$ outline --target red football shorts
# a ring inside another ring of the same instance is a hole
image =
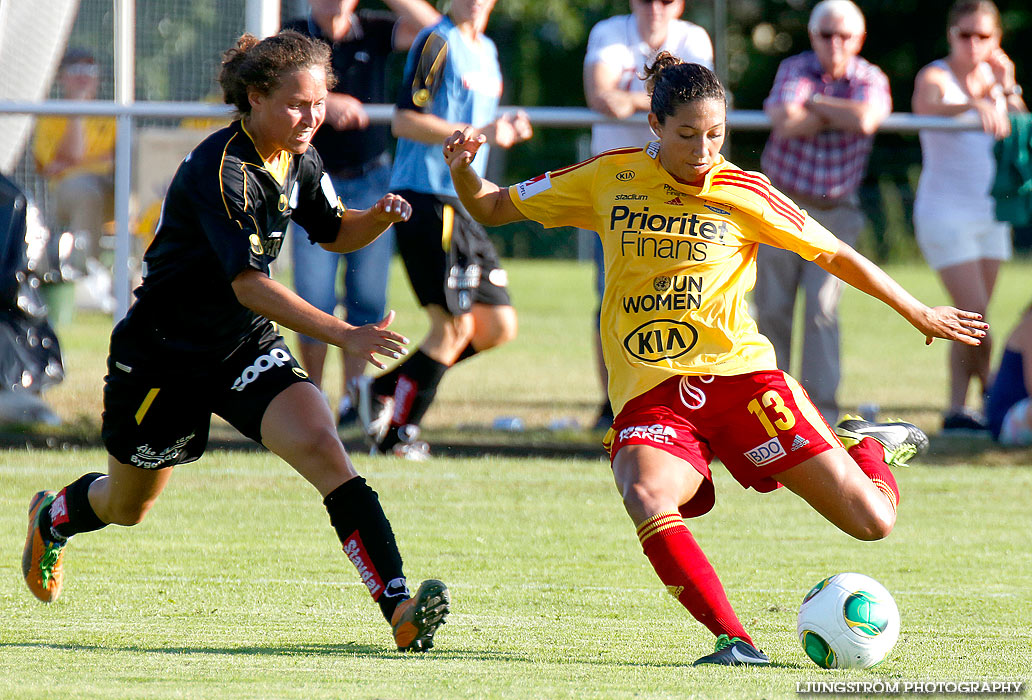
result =
[[[695,497],[679,509],[684,517],[694,517],[708,512],[715,502],[709,463],[716,456],[743,487],[768,492],[780,487],[775,475],[841,444],[805,392],[792,377],[779,369],[732,376],[674,376],[627,403],[615,420],[605,444],[612,460],[623,446],[646,445],[663,450],[690,463],[704,478],[705,482]]]

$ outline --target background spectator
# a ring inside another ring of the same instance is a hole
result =
[[[916,237],[926,261],[937,271],[954,304],[986,315],[1001,263],[1011,257],[1011,225],[996,220],[994,202],[989,193],[995,174],[993,143],[1009,133],[1008,111],[1026,111],[1014,73],[1014,64],[1000,47],[1001,29],[997,7],[987,0],[963,0],[952,5],[948,18],[949,55],[926,66],[917,75],[913,100],[914,113],[952,117],[970,112],[979,115],[982,131],[921,131],[922,169],[915,200],[914,219]],[[991,337],[987,336],[979,347],[951,347],[949,362],[949,408],[943,419],[943,431],[978,431],[987,429],[981,414],[967,407],[968,388],[974,379],[982,393],[987,389],[992,351]]]
[[[1007,341],[1000,364],[986,399],[986,418],[991,435],[1002,444],[1012,446],[1032,446],[1032,347],[1032,305],[1026,311]]]
[[[698,63],[713,69],[713,49],[711,40],[705,29],[695,24],[679,19],[685,8],[685,0],[630,0],[631,14],[612,17],[597,23],[590,32],[584,64],[584,91],[588,107],[604,115],[624,119],[638,113],[647,113],[650,107],[643,77],[646,65],[650,65],[661,51],[669,52],[687,62]],[[592,126],[591,155],[622,146],[643,146],[656,137],[648,125],[643,124],[600,124]],[[605,394],[609,376],[602,358],[602,348],[598,325],[604,286],[604,257],[600,238],[594,241],[594,260],[596,268],[596,290],[598,294],[594,334],[595,359],[602,389]],[[598,429],[608,429],[613,419],[612,407],[607,397],[603,403],[594,427]]]
[[[448,15],[433,27],[421,33],[410,50],[392,127],[399,140],[396,162],[389,187],[402,194],[413,205],[413,216],[402,226],[395,226],[398,246],[415,294],[429,316],[430,328],[419,349],[412,356],[373,383],[372,392],[360,396],[359,414],[378,452],[423,460],[429,451],[425,442],[418,440],[418,424],[432,402],[444,373],[455,363],[512,339],[516,333],[516,316],[507,291],[507,275],[483,227],[471,219],[458,200],[441,151],[441,142],[457,130],[472,126],[492,144],[505,149],[532,136],[531,126],[523,112],[495,117],[502,92],[502,77],[494,42],[483,33],[495,1],[453,0]]]
[[[385,4],[397,13],[356,9],[359,0],[310,0],[310,16],[287,23],[285,27],[324,41],[331,46],[332,66],[337,82],[327,97],[326,120],[313,139],[338,195],[353,208],[367,208],[388,191],[391,168],[388,126],[371,126],[363,103],[386,103],[386,64],[391,52],[408,49],[419,30],[436,22],[441,15],[423,0],[385,0]],[[303,230],[294,223],[290,233],[294,270],[294,285],[300,296],[324,312],[332,315],[339,301],[344,306],[347,321],[356,326],[375,322],[384,316],[390,260],[394,247],[392,230],[360,250],[341,256],[311,243]],[[364,360],[342,353],[342,387],[337,426],[345,427],[357,421],[357,415],[349,386],[363,379]],[[299,335],[301,361],[314,383],[321,388],[327,345],[307,336]],[[343,274],[343,294],[338,298],[337,288],[338,268]]]
[[[67,230],[75,235],[76,249],[87,258],[77,264],[89,275],[79,289],[90,291],[89,295],[79,295],[79,301],[109,311],[113,308],[110,273],[99,261],[105,223],[113,219],[114,191],[113,167],[116,133],[115,118],[96,116],[43,116],[37,122],[33,153],[38,171],[46,180],[49,192],[49,215],[56,237]],[[86,49],[72,48],[66,53],[60,65],[57,79],[61,98],[69,100],[92,100],[97,98],[100,81],[100,69],[93,54]]]
[[[881,70],[858,55],[865,39],[865,20],[859,8],[849,0],[825,0],[814,7],[808,24],[812,50],[783,60],[764,108],[772,122],[772,130],[762,157],[763,169],[776,187],[789,194],[811,216],[850,246],[855,246],[865,220],[856,194],[866,170],[875,131],[892,109],[887,77]],[[830,425],[839,416],[836,394],[840,378],[838,307],[843,282],[823,269],[788,251],[763,246],[759,247],[755,299],[759,330],[773,342],[779,369],[790,371],[794,306],[800,287],[805,298],[801,383]]]

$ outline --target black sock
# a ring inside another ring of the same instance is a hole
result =
[[[346,554],[358,570],[361,578],[389,623],[397,605],[410,597],[402,567],[402,561],[391,526],[381,507],[376,493],[360,475],[347,481],[325,497],[324,504],[330,516],[331,523],[337,533]]]
[[[385,374],[375,378],[372,383],[373,393],[379,396],[383,396],[388,397],[393,396],[399,375],[400,376],[401,370],[407,361],[399,364]]]
[[[98,530],[108,525],[95,514],[88,498],[89,485],[105,475],[98,473],[88,473],[62,489],[50,506],[42,511],[39,518],[40,529],[45,539],[54,539],[55,535],[65,539],[79,533]]]
[[[401,367],[394,395],[394,412],[392,416],[391,426],[380,445],[380,450],[385,452],[401,441],[399,431],[403,426],[411,424],[418,425],[432,403],[441,380],[449,367],[435,360],[419,349]]]
[[[478,350],[475,349],[472,342],[467,344],[467,345],[459,355],[452,366],[453,366],[478,354]]]

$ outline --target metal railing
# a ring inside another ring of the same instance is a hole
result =
[[[109,116],[118,119],[118,135],[115,158],[115,261],[113,273],[116,300],[115,319],[120,319],[128,309],[131,291],[129,287],[130,245],[129,195],[132,179],[132,127],[139,118],[202,118],[231,119],[234,112],[230,106],[195,102],[131,101],[122,90],[117,101],[86,101],[52,100],[41,102],[31,102],[0,100],[0,114],[18,114],[72,116]],[[644,113],[625,120],[609,118],[584,107],[523,107],[534,126],[541,128],[587,128],[598,123],[647,123]],[[907,113],[892,113],[882,124],[879,131],[889,133],[914,133],[923,129],[956,131],[982,128],[976,115],[949,117],[924,116]],[[727,115],[729,128],[733,130],[761,131],[770,129],[770,121],[764,112],[757,110],[730,110]],[[390,122],[395,106],[387,104],[365,105],[371,123],[382,124]],[[510,106],[499,108],[503,111],[518,109]],[[123,17],[122,22],[132,22]]]

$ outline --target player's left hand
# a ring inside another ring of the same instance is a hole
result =
[[[345,354],[362,358],[370,364],[379,369],[384,369],[387,365],[378,359],[377,355],[397,359],[409,353],[405,347],[409,342],[408,338],[387,328],[395,319],[395,313],[392,309],[383,319],[378,322],[350,328],[342,340],[338,345],[343,350]]]
[[[975,346],[980,345],[982,340],[987,334],[989,330],[989,324],[983,320],[983,315],[962,310],[949,306],[941,306],[928,309],[927,313],[913,324],[926,336],[926,345],[931,344],[935,338],[942,338]]]
[[[369,209],[375,217],[383,221],[386,221],[392,224],[401,221],[406,221],[410,218],[412,211],[411,205],[402,196],[391,193],[387,193]]]

